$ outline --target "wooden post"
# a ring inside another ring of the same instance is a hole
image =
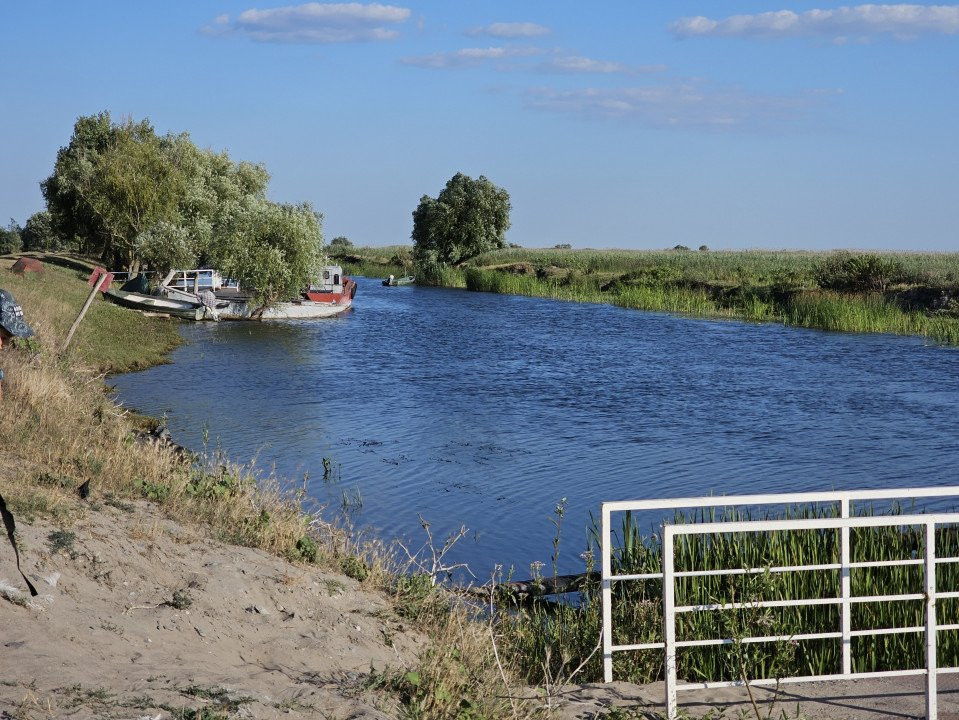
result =
[[[95,284],[90,293],[77,318],[74,322],[69,331],[63,346],[61,353],[66,351],[71,341],[74,334],[93,301],[96,294],[109,278],[110,274],[105,271]]]

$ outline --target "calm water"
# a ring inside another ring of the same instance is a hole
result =
[[[166,416],[175,441],[199,450],[205,431],[233,457],[296,479],[308,473],[311,492],[339,512],[343,493],[363,499],[353,521],[374,527],[382,536],[423,540],[418,514],[428,520],[438,538],[465,523],[471,531],[454,552],[483,579],[494,564],[515,565],[522,576],[532,560],[550,564],[553,508],[566,497],[560,571],[581,570],[588,520],[603,500],[746,492],[956,484],[959,450],[955,421],[959,400],[959,352],[909,338],[833,334],[763,325],[695,320],[599,306],[429,288],[385,288],[361,277],[354,310],[335,320],[292,323],[232,323],[183,325],[186,344],[173,353],[173,364],[114,378],[120,400],[141,411]],[[323,457],[340,466],[336,484],[323,483]]]

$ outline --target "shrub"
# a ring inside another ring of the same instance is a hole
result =
[[[818,265],[815,274],[816,280],[821,288],[845,292],[854,292],[885,291],[890,284],[901,281],[904,275],[904,270],[901,262],[893,258],[872,254],[855,254],[840,252],[830,256]]]
[[[341,566],[343,573],[349,577],[361,582],[367,579],[369,575],[369,571],[365,563],[360,558],[353,556],[347,556],[342,559]]]
[[[301,559],[307,562],[314,563],[317,561],[318,553],[319,548],[315,540],[307,536],[302,536],[296,543],[295,549]]]
[[[345,236],[339,236],[334,238],[330,241],[329,246],[332,249],[342,249],[352,247],[353,243]]]
[[[404,271],[408,271],[412,269],[414,265],[411,248],[400,248],[390,259],[390,264],[402,267]]]
[[[0,254],[7,254],[19,252],[22,249],[21,228],[12,218],[6,228],[0,228]]]

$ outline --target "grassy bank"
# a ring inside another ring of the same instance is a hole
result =
[[[420,665],[370,675],[364,680],[369,690],[381,693],[407,715],[425,720],[452,718],[539,718],[540,703],[511,698],[515,684],[509,665],[498,663],[487,625],[471,620],[471,611],[454,603],[423,574],[407,575],[409,567],[375,539],[362,539],[340,525],[328,522],[317,507],[308,506],[303,488],[259,477],[221,457],[193,459],[167,444],[152,440],[141,431],[142,421],[111,401],[101,380],[105,372],[142,368],[165,359],[163,354],[178,343],[177,320],[149,317],[96,299],[66,355],[57,353],[89,290],[79,272],[48,265],[43,275],[16,276],[7,271],[13,260],[1,259],[0,286],[12,291],[37,335],[0,351],[4,393],[0,408],[0,490],[19,523],[52,522],[65,533],[86,513],[106,504],[123,509],[131,499],[152,501],[169,517],[229,543],[259,548],[296,562],[314,564],[337,570],[390,597],[397,616],[434,639],[422,652]],[[90,498],[81,501],[76,491],[89,482]],[[0,602],[18,599],[0,594]]]
[[[416,273],[420,283],[448,287],[463,287],[474,291],[535,296],[582,302],[602,302],[635,309],[687,314],[702,317],[724,317],[844,332],[881,333],[925,336],[942,343],[959,344],[959,254],[890,253],[874,254],[865,253],[662,251],[531,250],[511,248],[483,254],[456,268],[440,267]],[[395,248],[350,248],[351,255],[367,273],[386,274],[376,263],[401,252]]]
[[[6,448],[17,448],[15,461],[8,462],[0,481],[0,489],[15,511],[25,514],[48,513],[67,521],[78,509],[72,492],[87,480],[99,498],[148,497],[162,503],[176,517],[201,519],[217,536],[290,555],[304,533],[303,520],[282,494],[259,489],[251,477],[224,466],[210,472],[186,460],[171,447],[143,440],[138,434],[140,419],[111,402],[101,379],[105,373],[141,369],[165,360],[165,354],[180,342],[175,319],[148,316],[95,299],[66,354],[59,354],[65,335],[90,291],[81,273],[47,264],[44,273],[19,276],[7,272],[11,261],[0,261],[3,287],[14,293],[36,335],[0,353],[4,376],[4,399],[0,407],[0,440]]]

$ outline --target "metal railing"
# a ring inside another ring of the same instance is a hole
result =
[[[959,513],[948,513],[850,517],[851,506],[858,501],[959,497],[959,486],[946,487],[667,499],[602,503],[602,578],[604,681],[613,681],[613,653],[640,650],[663,650],[665,663],[666,706],[669,719],[677,717],[677,690],[741,686],[743,681],[728,681],[679,684],[676,673],[676,648],[734,643],[732,637],[680,642],[676,638],[676,614],[754,607],[792,607],[814,605],[841,605],[841,627],[834,632],[741,638],[743,643],[834,638],[842,640],[842,673],[751,681],[752,685],[926,674],[927,718],[936,720],[936,675],[959,671],[959,667],[937,668],[936,650],[938,630],[959,630],[959,624],[937,624],[936,599],[959,598],[959,592],[936,593],[935,565],[959,562],[958,557],[935,557],[935,526],[959,524]],[[675,571],[673,551],[676,536],[832,529],[839,532],[840,561],[836,563],[759,568],[730,568],[722,570]],[[827,503],[839,505],[839,517],[787,520],[753,520],[663,525],[662,539],[663,573],[612,575],[611,513],[672,509],[762,506],[791,506]],[[675,579],[685,577],[840,570],[840,597],[690,606],[675,606]],[[612,622],[612,582],[663,580],[663,642],[614,645]],[[895,633],[925,633],[926,659],[925,668],[871,673],[852,672],[852,637]],[[850,562],[850,530],[854,527],[910,526],[925,528],[924,557],[878,562]],[[918,594],[885,595],[864,597],[851,594],[851,569],[896,565],[922,565],[924,569],[924,593]],[[852,631],[852,606],[860,602],[925,600],[925,626]]]

